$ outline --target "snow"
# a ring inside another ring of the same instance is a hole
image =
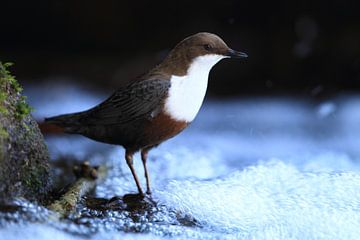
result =
[[[360,174],[348,172],[344,173],[326,173],[302,172],[292,165],[286,164],[279,160],[274,160],[268,163],[247,168],[242,171],[236,171],[223,178],[210,181],[171,181],[164,189],[157,193],[158,198],[166,205],[173,207],[200,220],[202,225],[217,231],[232,232],[241,238],[267,239],[357,239],[360,235],[360,217],[359,212],[360,194],[358,190],[360,186]]]
[[[149,167],[155,199],[164,206],[163,222],[150,222],[146,232],[137,234],[114,230],[103,230],[110,226],[119,228],[122,222],[114,216],[99,223],[91,239],[132,239],[138,237],[142,239],[360,239],[360,96],[352,95],[338,97],[325,102],[312,102],[306,99],[284,98],[252,98],[223,101],[206,101],[194,123],[180,135],[172,139],[150,152]],[[106,164],[110,167],[109,176],[96,190],[97,197],[109,197],[137,191],[123,157],[124,151],[119,147],[97,143],[82,137],[65,135],[67,136],[46,138],[53,158],[64,155],[72,155],[79,159],[89,159],[94,164]],[[64,112],[62,107],[77,103],[69,112],[80,107],[90,107],[105,96],[78,90],[64,98],[62,93],[50,91],[41,95],[41,101],[37,99],[39,89],[35,88],[28,92],[29,99],[38,111],[33,114],[38,118]],[[81,236],[65,233],[62,228],[43,223],[28,223],[21,227],[21,235],[17,234],[18,224],[9,224],[0,229],[0,239],[14,239],[20,236],[24,239],[82,239]],[[170,224],[172,211],[195,218],[201,226],[189,227]],[[135,166],[144,187],[145,182],[140,157],[136,155]]]

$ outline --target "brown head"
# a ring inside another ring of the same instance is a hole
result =
[[[240,58],[246,58],[247,54],[240,52],[235,51],[228,47],[226,43],[218,36],[214,34],[205,32],[201,32],[186,38],[176,45],[175,47],[169,54],[160,66],[162,70],[177,75],[181,76],[186,74],[188,68],[195,58],[200,57],[206,55],[211,55],[227,57]]]

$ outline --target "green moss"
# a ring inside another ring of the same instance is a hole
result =
[[[3,104],[7,97],[7,94],[4,92],[0,92],[0,114],[6,114],[4,115],[8,114],[8,110],[3,106]]]
[[[11,76],[8,70],[7,69],[8,66],[11,66],[7,63],[3,64],[0,61],[0,113],[5,114],[9,113],[5,106],[5,101],[7,98],[8,94],[6,91],[6,86],[8,82],[9,78],[8,80],[9,75]]]
[[[7,100],[7,95],[6,93],[2,91],[2,86],[0,86],[0,114],[8,114],[8,110],[7,110],[4,105],[6,98]],[[1,82],[1,77],[0,80]]]
[[[10,71],[7,69],[14,64],[9,62],[5,63],[0,62],[0,84],[2,85],[5,83],[9,83],[11,87],[15,90],[16,93],[21,93],[23,89],[22,88],[15,78],[15,76],[11,75]]]
[[[25,96],[21,96],[19,99],[17,104],[16,105],[16,111],[15,116],[16,118],[21,120],[22,119],[29,114],[30,114],[33,109],[33,108],[28,105],[26,101],[26,97]]]
[[[1,125],[0,128],[0,140],[3,139],[7,139],[9,137],[8,133],[5,128],[4,129]]]
[[[0,61],[0,113],[6,114],[9,112],[8,111],[4,105],[5,102],[8,96],[8,94],[6,91],[6,86],[10,86],[20,97],[19,98],[16,104],[16,111],[15,116],[16,118],[21,120],[22,119],[29,114],[30,114],[33,109],[27,104],[25,96],[20,96],[20,95],[23,89],[22,88],[17,81],[14,76],[13,77],[8,69],[8,68],[14,64],[12,63],[1,63]]]
[[[2,160],[3,160],[5,151],[6,151],[4,145],[4,144],[9,138],[9,134],[6,129],[2,126],[0,124],[0,164]]]
[[[24,183],[28,189],[35,193],[36,192],[43,186],[43,182],[41,180],[40,176],[44,176],[47,172],[47,167],[45,166],[38,165],[36,168],[34,167],[31,168],[31,170],[27,169],[27,166],[23,166],[24,168],[23,175],[25,176],[22,178]]]

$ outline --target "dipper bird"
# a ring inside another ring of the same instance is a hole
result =
[[[97,141],[118,145],[122,145],[125,149],[125,158],[135,181],[139,194],[144,195],[133,165],[133,154],[141,150],[141,157],[145,173],[147,191],[150,195],[150,181],[146,163],[149,150],[157,146],[164,141],[175,136],[187,127],[195,118],[202,104],[206,92],[209,72],[214,65],[223,58],[246,58],[247,54],[230,49],[220,37],[212,33],[201,32],[186,38],[179,43],[175,47],[161,63],[147,73],[135,79],[112,94],[108,99],[91,109],[81,112],[62,115],[45,119],[46,122],[60,126],[68,133],[80,134]]]

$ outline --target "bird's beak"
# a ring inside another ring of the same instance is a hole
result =
[[[245,53],[236,51],[235,50],[229,49],[226,56],[233,58],[246,58],[249,56]]]

